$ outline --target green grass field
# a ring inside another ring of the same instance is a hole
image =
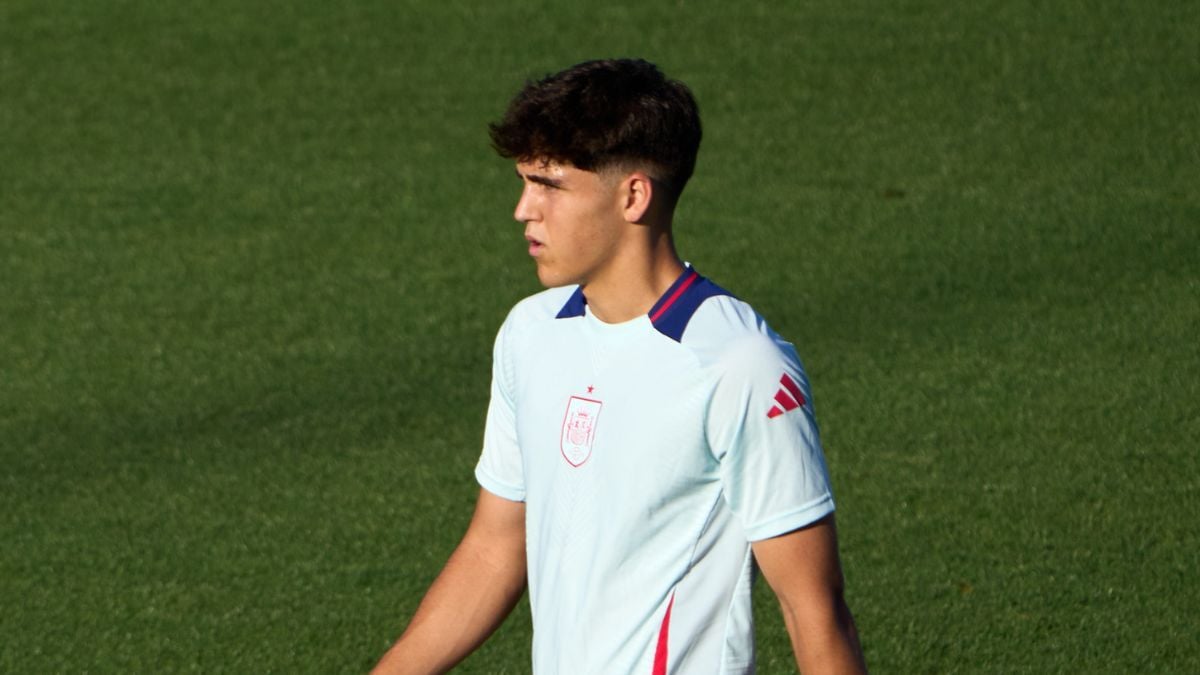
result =
[[[836,490],[849,597],[875,672],[1199,672],[1200,527],[1200,5],[1190,2],[712,2],[610,3],[589,8],[549,2],[43,2],[0,0],[0,672],[363,672],[396,636],[470,518],[493,335],[510,305],[538,288],[512,210],[519,189],[509,164],[490,153],[485,128],[524,80],[591,57],[640,54],[693,85],[707,128],[699,165],[677,223],[681,252],[702,271],[756,306],[801,352],[811,377]],[[529,613],[524,605],[460,673],[527,673]],[[768,590],[760,584],[760,673],[790,673],[788,643]]]

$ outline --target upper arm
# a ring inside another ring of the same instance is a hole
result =
[[[525,493],[521,450],[518,442],[514,380],[514,367],[512,363],[512,339],[513,323],[511,314],[498,333],[494,345],[491,389],[485,424],[482,450],[475,471],[477,482],[494,496],[498,496],[513,501],[523,501]]]
[[[494,494],[486,489],[481,488],[475,509],[465,539],[469,538],[485,541],[491,547],[501,547],[506,553],[516,549],[524,556],[525,536],[525,503],[507,499]]]
[[[766,334],[753,333],[729,341],[716,367],[720,373],[706,412],[706,436],[718,461],[726,499],[751,541],[770,538],[810,524],[834,511],[833,497],[816,424],[808,380],[793,350]]]
[[[525,585],[527,568],[525,541],[525,504],[500,497],[484,489],[480,489],[476,507],[468,528],[447,564],[443,575],[462,579],[446,572],[468,570],[469,583],[475,583],[484,578],[490,579],[490,583],[516,591]]]
[[[820,611],[822,605],[840,599],[844,586],[844,580],[839,559],[834,515],[830,514],[811,525],[771,538],[753,542],[752,549],[761,572],[787,611],[803,613],[809,604],[817,604],[811,610]]]
[[[835,525],[832,514],[811,525],[779,536],[752,543],[753,550],[761,571],[779,599],[798,665],[802,673],[866,673],[866,668],[853,617],[844,599],[844,581],[838,557]]]

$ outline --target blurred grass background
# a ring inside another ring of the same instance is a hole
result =
[[[875,672],[1198,672],[1196,636],[1200,399],[1200,6],[1185,2],[799,2],[525,3],[441,2],[40,2],[0,0],[0,560],[0,670],[8,672],[134,671],[365,672],[397,634],[466,525],[477,489],[472,478],[486,402],[491,340],[509,305],[538,288],[511,213],[518,189],[509,165],[488,150],[485,128],[523,81],[591,57],[642,55],[693,86],[707,125],[699,166],[676,223],[682,253],[704,273],[754,304],[799,350],[811,375],[836,490],[850,600]],[[524,606],[460,672],[527,673],[529,628]],[[760,593],[760,673],[790,672],[788,643],[769,592]]]

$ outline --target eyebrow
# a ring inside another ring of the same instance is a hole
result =
[[[519,170],[515,170],[516,175],[523,180],[527,180],[531,182],[551,187],[560,188],[564,185],[563,181],[538,174],[522,174]]]

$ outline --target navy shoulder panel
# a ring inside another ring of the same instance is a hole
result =
[[[584,316],[586,304],[586,300],[581,287],[577,287],[575,291],[564,305],[556,316],[556,319],[570,318]]]
[[[726,295],[733,296],[729,292],[707,279],[701,276],[692,268],[688,268],[648,313],[654,327],[662,334],[680,343],[689,322],[701,304],[710,297]]]

